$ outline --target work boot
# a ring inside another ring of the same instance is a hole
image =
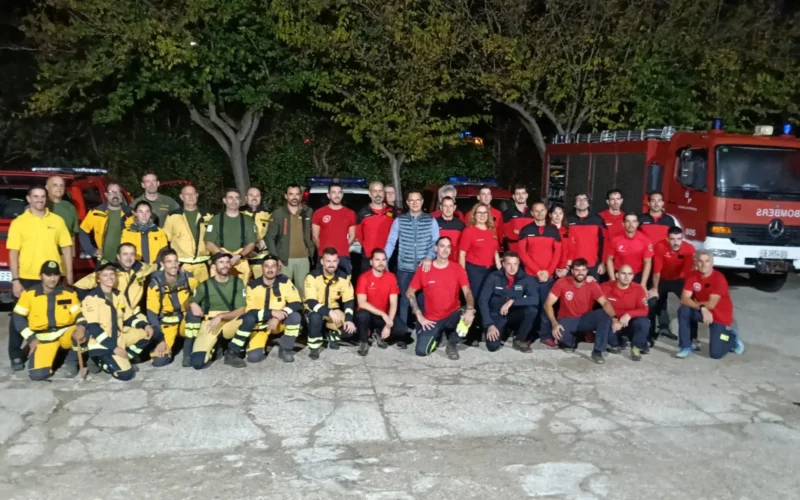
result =
[[[458,351],[457,344],[448,341],[446,347],[446,354],[449,360],[459,360],[460,358]]]
[[[328,341],[328,348],[332,350],[339,350],[340,347],[338,341],[333,340],[329,340],[331,341]]]
[[[77,376],[79,372],[79,367],[75,364],[69,363],[65,363],[61,369],[62,373],[65,378],[73,378]]]
[[[21,358],[16,358],[11,361],[12,370],[16,372],[17,371],[23,371],[25,367],[24,362]]]
[[[191,367],[191,354],[193,350],[194,339],[190,339],[186,338],[184,342],[183,348],[182,359],[182,367]]]
[[[320,356],[320,348],[310,348],[309,353],[309,358],[313,360],[318,360]]]
[[[631,360],[634,361],[639,361],[643,358],[641,358],[642,354],[641,350],[639,348],[634,346],[631,350]]]
[[[559,347],[554,338],[549,338],[547,339],[543,340],[542,339],[541,344],[551,349],[558,349]]]
[[[373,340],[374,342],[379,348],[384,349],[388,348],[388,343],[383,339],[381,337],[379,333],[375,333],[374,335],[373,333]]]
[[[598,351],[593,351],[591,357],[593,361],[597,364],[604,364],[605,360],[602,353]]]
[[[283,362],[288,363],[294,362],[294,354],[293,350],[289,349],[287,349],[279,348],[278,358],[279,357]]]
[[[240,357],[239,352],[227,351],[224,356],[224,364],[237,368],[242,368],[246,367],[246,362]]]
[[[622,351],[622,347],[618,346],[608,346],[607,349],[608,352],[614,354],[620,354]]]
[[[678,337],[668,329],[662,329],[659,331],[659,335],[671,340],[678,340]]]
[[[527,354],[532,353],[532,350],[528,342],[521,340],[514,340],[512,346],[514,349]]]
[[[367,356],[369,349],[369,343],[367,342],[360,342],[359,344],[358,355],[363,356]]]
[[[407,342],[404,340],[400,340],[396,342],[396,344],[397,348],[402,349],[407,349]]]

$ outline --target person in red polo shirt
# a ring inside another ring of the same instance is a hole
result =
[[[638,230],[638,214],[630,212],[624,217],[625,233],[613,239],[610,245],[606,265],[610,281],[615,279],[615,269],[625,264],[630,265],[635,275],[633,280],[645,286],[648,282],[651,271],[652,264],[653,248],[649,238]]]
[[[614,310],[604,295],[600,285],[595,281],[587,282],[588,264],[585,259],[579,258],[574,261],[572,267],[572,276],[558,280],[551,290],[545,303],[545,311],[552,325],[552,331],[541,335],[548,335],[541,342],[551,348],[556,348],[555,340],[559,342],[565,351],[575,352],[575,334],[595,331],[595,340],[591,358],[596,363],[601,365],[605,362],[603,354],[607,348]],[[559,301],[558,320],[555,315],[554,306]],[[592,310],[595,303],[599,304],[603,309]]]
[[[681,305],[678,309],[680,351],[675,356],[682,359],[691,355],[694,350],[691,343],[692,336],[696,337],[698,324],[701,321],[709,326],[709,354],[712,359],[720,359],[730,352],[743,355],[745,348],[737,331],[732,328],[734,307],[730,295],[727,281],[721,273],[713,268],[713,256],[708,250],[699,250],[695,257],[696,269],[687,275],[681,297]]]
[[[651,241],[654,245],[658,242],[667,239],[668,230],[677,226],[675,219],[670,215],[666,214],[663,209],[664,206],[663,193],[655,191],[648,194],[648,198],[649,212],[639,215],[640,229]]]
[[[390,230],[395,217],[395,208],[384,203],[384,185],[376,180],[369,185],[369,194],[371,203],[363,207],[357,214],[356,238],[360,243],[362,248],[361,265],[361,273],[369,269],[372,252],[376,249],[383,249],[387,241]]]
[[[455,199],[451,197],[447,196],[441,200],[441,207],[440,214],[434,218],[439,227],[439,233],[440,237],[449,237],[453,248],[459,249],[460,240],[462,233],[466,226],[457,212]],[[450,260],[457,263],[460,255],[458,251],[453,251],[450,256]]]
[[[514,205],[503,212],[503,224],[504,238],[509,250],[514,252],[519,253],[518,245],[522,229],[533,222],[533,216],[527,205],[528,195],[527,188],[523,185],[516,185],[513,192]]]
[[[651,346],[660,335],[673,340],[677,340],[677,336],[669,330],[670,322],[667,307],[668,294],[671,293],[680,299],[684,285],[684,279],[693,270],[695,250],[694,246],[684,241],[684,235],[682,229],[678,227],[673,227],[668,230],[667,238],[654,243],[653,254],[653,273],[652,284],[650,293],[651,299],[650,317],[651,325],[650,340]]]
[[[346,273],[348,277],[352,275],[352,264],[350,256],[350,245],[355,241],[356,233],[356,213],[342,205],[343,193],[342,185],[331,184],[328,189],[329,204],[315,211],[312,216],[312,239],[318,249],[320,258],[325,248],[335,248],[339,257],[339,267]]]
[[[582,258],[587,261],[589,268],[589,275],[599,281],[601,276],[606,273],[604,258],[605,224],[602,218],[597,215],[591,214],[589,210],[589,196],[585,193],[578,193],[575,197],[575,212],[568,217],[567,222],[570,239],[571,255],[573,259]]]
[[[493,199],[492,188],[488,186],[483,185],[478,188],[478,204],[484,204],[490,207],[491,218],[497,234],[499,243],[502,245],[504,232],[503,225],[503,214],[491,205]],[[475,207],[472,208],[472,209],[464,214],[462,219],[464,220],[465,224],[469,225],[469,218]]]
[[[461,338],[465,337],[475,318],[475,304],[466,272],[459,264],[450,261],[451,243],[447,237],[440,237],[435,246],[436,258],[426,272],[421,265],[416,271],[406,293],[406,297],[417,320],[417,339],[415,352],[419,356],[426,356],[431,354],[443,337],[447,338],[446,353],[449,359],[458,361],[459,355],[457,345]],[[425,311],[420,310],[416,297],[417,291],[422,291],[423,295]],[[464,295],[466,309],[462,311],[460,300],[459,291]]]
[[[383,349],[388,347],[387,340],[391,335],[402,339],[397,341],[404,344],[399,347],[404,348],[407,341],[407,327],[403,321],[395,318],[397,310],[399,291],[396,276],[392,273],[386,270],[387,264],[386,254],[383,249],[377,248],[372,251],[372,256],[370,260],[371,269],[361,274],[357,282],[356,293],[358,308],[355,318],[360,344],[358,354],[365,357],[368,353],[370,332],[375,329],[381,332],[374,335],[373,339],[376,345]]]
[[[611,328],[612,334],[609,338],[609,351],[613,353],[619,353],[626,337],[632,339],[631,357],[632,361],[640,361],[642,353],[646,353],[648,346],[648,336],[650,328],[649,312],[647,294],[643,287],[632,285],[634,273],[630,266],[626,264],[620,267],[616,273],[616,280],[602,285],[603,292],[610,303],[615,313]]]
[[[623,197],[621,190],[615,188],[608,191],[606,201],[608,208],[598,214],[603,220],[605,224],[605,233],[604,235],[606,244],[610,244],[615,238],[625,233],[624,221],[625,213],[622,211]],[[605,255],[607,257],[609,249],[607,247]],[[609,276],[609,280],[614,280],[613,276]]]
[[[447,184],[439,187],[438,194],[439,208],[430,214],[435,219],[439,218],[444,213],[443,204],[445,198],[451,198],[455,201],[457,194],[456,188],[451,184]],[[464,215],[459,209],[454,209],[454,213],[457,218],[466,224],[467,220],[464,220]],[[454,243],[454,248],[458,248],[457,247]],[[458,252],[452,252],[457,255]]]

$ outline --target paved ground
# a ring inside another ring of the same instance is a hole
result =
[[[426,359],[415,358],[412,351],[373,349],[367,358],[358,358],[353,347],[324,355],[314,364],[301,352],[295,364],[286,366],[271,355],[263,365],[235,371],[219,364],[199,373],[174,366],[159,370],[144,367],[134,382],[124,384],[99,375],[80,383],[57,376],[51,383],[30,384],[24,375],[10,375],[4,358],[0,371],[0,499],[122,498],[329,499],[485,499],[489,498],[606,499],[788,499],[800,496],[800,406],[800,335],[799,330],[800,280],[794,279],[780,295],[761,294],[740,280],[734,291],[738,323],[749,348],[744,356],[712,361],[702,355],[683,361],[673,359],[674,342],[662,343],[638,365],[621,355],[611,356],[604,367],[588,362],[588,345],[574,355],[536,349],[531,356],[505,349],[495,354],[472,348],[463,349],[461,362],[447,361],[441,352]]]

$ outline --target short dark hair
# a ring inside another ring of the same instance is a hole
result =
[[[106,185],[105,192],[110,192],[111,185],[112,186],[116,186],[122,189],[122,185],[118,182],[116,181],[112,181],[107,184]]]
[[[547,208],[546,204],[544,201],[540,200],[535,200],[535,201],[531,203],[531,208],[537,205],[541,205]]]
[[[579,192],[574,195],[574,200],[577,201],[577,198],[581,196],[585,196],[587,199],[587,200],[591,202],[591,198],[587,192]]]
[[[328,187],[328,192],[330,193],[332,189],[337,187],[341,189],[343,189],[342,185],[338,183],[331,183]]]
[[[295,188],[301,191],[302,191],[301,187],[299,184],[293,183],[289,183],[291,184],[287,184],[285,188],[285,193],[288,192],[289,189],[291,189]]]
[[[413,194],[419,194],[422,198],[422,192],[418,189],[410,189],[410,190],[406,192],[406,200]]]
[[[517,252],[513,251],[508,251],[503,254],[503,258],[516,258],[519,260],[521,260],[519,255]]]
[[[273,260],[279,263],[280,263],[280,259],[276,256],[272,254],[267,254],[263,259],[262,264],[268,261]]]
[[[668,235],[678,234],[682,234],[683,236],[683,229],[677,226],[673,226],[668,229]]]
[[[381,248],[375,248],[372,252],[370,259],[374,258],[376,254],[381,254],[385,256],[386,254],[386,252]]]
[[[145,176],[152,175],[156,177],[156,179],[158,179],[158,175],[155,171],[151,170],[147,170],[142,174],[142,178],[143,180]]]
[[[338,256],[338,254],[337,250],[333,247],[326,247],[323,251],[322,255],[323,257],[327,255]]]
[[[486,189],[490,190],[490,194],[491,193],[492,187],[487,185],[480,185],[477,191],[478,195],[479,194],[484,190]]]
[[[45,186],[41,185],[36,185],[29,188],[27,194],[29,196],[33,194],[31,193],[35,190],[41,190],[45,192],[45,194],[47,194],[47,190]]]
[[[579,267],[584,267],[588,268],[588,261],[584,258],[580,257],[575,259],[572,263],[572,267],[574,268]]]
[[[513,186],[512,193],[513,193],[519,190],[525,190],[527,193],[527,186],[521,183],[518,183]]]
[[[608,190],[606,196],[606,200],[610,199],[611,195],[618,193],[621,197],[625,197],[623,195],[623,193],[620,189],[616,188],[615,188]]]
[[[623,219],[623,220],[628,217],[633,216],[637,218],[637,222],[639,218],[639,214],[637,212],[633,211],[632,211],[625,212]]]
[[[134,207],[134,211],[137,211],[140,206],[147,206],[152,212],[152,208],[148,201],[142,200],[138,202],[137,202]]]
[[[451,244],[452,246],[452,241],[450,237],[446,236],[441,236],[437,239],[436,244],[437,245],[443,240],[448,240]]]
[[[178,254],[177,253],[174,249],[167,247],[160,251],[158,257],[158,261],[162,263],[165,261],[166,257],[172,255],[178,258]]]
[[[560,204],[556,203],[556,204],[551,205],[549,209],[548,210],[548,214],[550,214],[552,215],[556,209],[559,209],[563,211],[561,212],[565,212],[564,209],[564,207]]]
[[[117,251],[117,255],[119,255],[119,254],[124,247],[129,247],[135,250],[136,252],[136,246],[133,244],[129,242],[125,242],[120,244]]]
[[[656,190],[649,193],[648,194],[648,201],[650,201],[654,195],[659,195],[663,197],[663,193],[660,191]]]
[[[446,197],[443,197],[440,203],[440,204],[447,200],[452,201],[455,205],[455,200],[453,197],[449,196],[444,196]]]
[[[228,197],[226,196],[230,193],[234,193],[238,195],[240,195],[239,191],[235,188],[233,187],[229,187],[225,189],[224,196],[222,197]]]

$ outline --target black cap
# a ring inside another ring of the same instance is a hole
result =
[[[60,266],[58,262],[51,260],[47,260],[49,261],[44,262],[39,273],[41,274],[53,276],[51,275],[59,275],[61,274],[60,270]]]
[[[112,269],[116,270],[116,267],[113,262],[111,262],[107,260],[101,260],[98,264],[95,270],[95,272],[99,272],[103,271],[107,269]]]
[[[219,252],[215,254],[211,257],[211,259],[212,263],[216,263],[219,259],[224,258],[232,258],[232,254],[225,252]]]

